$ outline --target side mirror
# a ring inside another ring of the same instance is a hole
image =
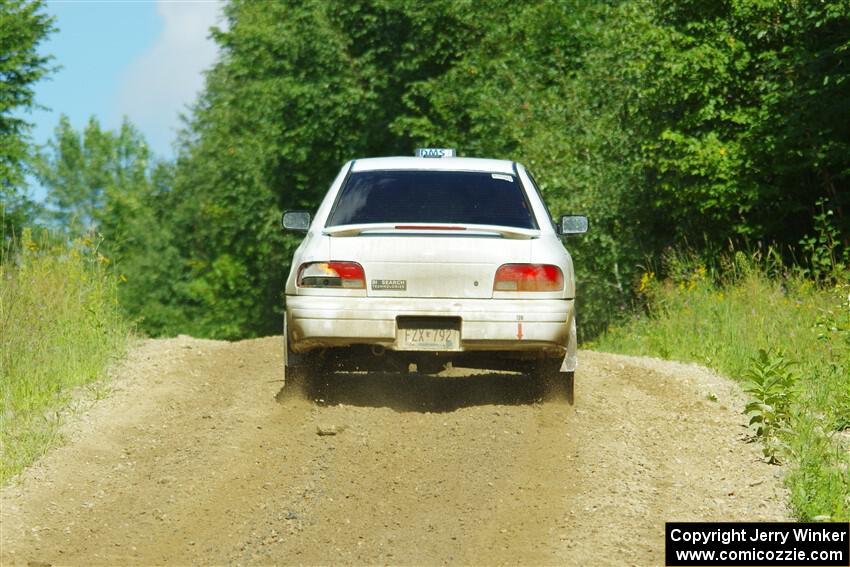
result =
[[[310,226],[311,216],[309,212],[305,211],[287,211],[282,215],[281,222],[282,229],[300,232],[307,232]]]
[[[559,231],[561,235],[580,234],[586,233],[588,230],[588,220],[586,216],[580,215],[563,215],[560,220]]]

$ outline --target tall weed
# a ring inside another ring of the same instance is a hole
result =
[[[815,203],[819,210],[813,217],[815,234],[804,237],[800,242],[802,249],[805,254],[803,273],[816,282],[834,282],[836,276],[845,275],[850,267],[850,247],[842,246],[841,232],[837,225],[833,223],[834,211],[828,207],[828,200],[821,198]]]
[[[0,258],[0,405],[0,483],[4,482],[40,456],[56,441],[61,412],[67,403],[73,389],[97,380],[110,362],[124,353],[128,343],[130,327],[121,314],[117,299],[118,281],[109,270],[109,260],[98,251],[98,242],[92,237],[78,239],[70,243],[51,240],[46,233],[35,239],[31,231],[25,229],[18,244],[4,249]]]
[[[749,424],[756,436],[762,440],[764,447],[764,455],[772,463],[780,463],[780,453],[787,452],[786,436],[794,433],[791,429],[792,417],[791,409],[797,394],[794,374],[792,370],[794,363],[789,361],[782,355],[771,350],[760,349],[758,355],[751,360],[750,366],[744,377],[743,389],[753,398],[746,406],[744,412],[750,416]]]

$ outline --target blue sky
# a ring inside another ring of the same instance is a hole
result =
[[[220,25],[221,3],[213,1],[48,0],[45,11],[55,17],[58,30],[40,45],[40,52],[54,56],[53,64],[61,68],[35,85],[36,102],[50,110],[38,110],[26,117],[33,123],[32,140],[37,144],[44,144],[50,139],[61,114],[67,114],[75,128],[80,129],[95,115],[104,128],[117,128],[125,115],[143,132],[155,155],[164,158],[173,158],[172,146],[179,123],[178,116],[195,98],[203,84],[202,72],[214,62],[216,55],[215,43],[208,39],[210,25]]]

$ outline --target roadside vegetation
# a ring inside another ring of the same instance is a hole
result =
[[[639,306],[636,314],[611,327],[591,345],[599,350],[695,362],[712,368],[739,381],[750,400],[745,410],[750,419],[751,440],[762,444],[766,461],[789,466],[787,479],[793,512],[802,520],[850,520],[850,278],[847,249],[839,245],[827,211],[820,214],[819,235],[805,241],[811,255],[803,261],[807,268],[787,264],[773,248],[749,252],[728,250],[718,255],[668,252],[659,265],[648,268],[636,284]],[[661,281],[655,274],[666,274]]]
[[[17,247],[6,246],[0,253],[0,404],[0,484],[4,483],[60,440],[58,428],[73,396],[81,394],[78,387],[98,384],[109,364],[124,354],[130,339],[130,328],[117,302],[117,289],[120,281],[111,271],[108,259],[99,252],[98,243],[89,238],[80,238],[68,244],[63,240],[51,241],[46,234],[37,239],[26,229]]]

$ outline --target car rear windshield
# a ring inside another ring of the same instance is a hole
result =
[[[522,187],[514,175],[483,172],[383,170],[351,173],[341,191],[326,226],[383,223],[428,223],[481,224],[533,229],[537,227]]]

